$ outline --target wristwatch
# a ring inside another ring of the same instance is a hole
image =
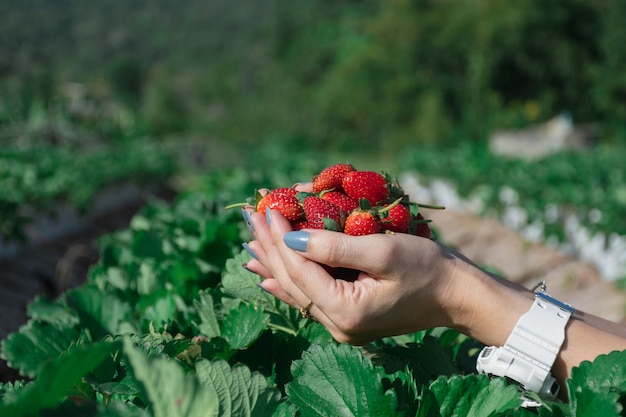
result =
[[[541,398],[548,399],[555,399],[559,392],[559,384],[551,374],[551,369],[565,339],[565,328],[571,316],[575,310],[571,305],[556,299],[546,293],[546,284],[544,280],[536,287],[541,289],[535,293],[535,298],[532,306],[528,312],[521,316],[504,345],[500,347],[490,346],[483,348],[477,359],[477,371],[491,376],[500,376],[515,381],[528,390],[538,393]]]

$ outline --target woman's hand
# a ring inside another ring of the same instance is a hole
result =
[[[265,278],[262,288],[298,309],[313,303],[310,312],[313,317],[327,327],[336,340],[360,345],[383,337],[440,326],[454,326],[457,319],[463,315],[462,308],[466,284],[453,282],[458,255],[444,246],[427,239],[406,234],[379,234],[354,237],[342,233],[320,230],[293,231],[288,221],[275,210],[264,216],[260,213],[252,213],[249,220],[254,228],[256,240],[249,243],[249,248],[258,258],[249,262],[247,268]],[[336,279],[328,267],[353,269],[361,271],[355,281]]]

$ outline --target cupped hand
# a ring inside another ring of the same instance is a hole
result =
[[[266,216],[254,212],[250,219],[255,230],[255,240],[248,244],[257,257],[248,263],[248,268],[265,278],[262,288],[298,309],[313,302],[310,312],[314,318],[326,326],[336,340],[356,344],[362,344],[384,337],[440,326],[450,326],[454,324],[457,307],[462,299],[465,285],[453,280],[458,258],[455,252],[431,240],[406,234],[379,234],[364,236],[350,236],[342,233],[320,230],[293,231],[289,222],[275,210]],[[328,267],[354,269],[360,271],[353,282],[335,278]]]

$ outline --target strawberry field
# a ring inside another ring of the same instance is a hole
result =
[[[251,255],[241,246],[251,239],[239,209],[225,209],[252,196],[254,204],[261,204],[260,188],[290,190],[270,195],[261,205],[288,207],[294,228],[321,226],[356,235],[389,231],[447,239],[401,192],[383,196],[384,206],[367,201],[348,201],[347,211],[359,212],[350,221],[338,211],[304,224],[302,212],[347,203],[344,193],[324,192],[337,184],[286,197],[295,182],[308,181],[325,167],[344,162],[375,173],[392,173],[418,203],[432,204],[499,221],[528,240],[543,243],[592,264],[617,290],[626,288],[626,129],[624,55],[626,3],[618,0],[541,2],[459,1],[354,1],[280,3],[264,0],[186,2],[183,7],[161,0],[148,2],[20,1],[0,1],[0,269],[0,416],[162,417],[227,416],[396,416],[437,417],[622,416],[626,405],[626,352],[615,352],[577,366],[565,386],[570,402],[544,401],[503,379],[476,374],[478,342],[445,327],[383,339],[361,347],[336,342],[322,326],[258,288],[259,277],[244,268]],[[599,140],[582,151],[561,151],[535,161],[493,156],[487,143],[491,132],[539,124],[562,112],[570,113],[575,125],[598,124]],[[78,280],[62,281],[81,260]],[[2,291],[16,281],[31,292]],[[371,184],[381,179],[370,174],[359,182]],[[18,315],[3,313],[20,302]]]
[[[475,374],[474,363],[480,344],[449,329],[441,328],[385,339],[360,347],[336,343],[318,323],[302,318],[299,312],[258,289],[259,278],[241,266],[251,258],[240,246],[250,237],[238,210],[224,210],[225,205],[242,200],[260,186],[292,184],[286,178],[306,178],[308,169],[286,163],[270,176],[260,171],[220,170],[199,178],[193,188],[181,193],[173,203],[151,202],[132,218],[129,228],[100,238],[100,260],[92,266],[84,284],[54,299],[38,296],[28,307],[29,322],[2,342],[2,356],[22,377],[0,385],[0,416],[207,416],[334,416],[339,415],[370,416],[491,416],[598,416],[621,416],[626,367],[624,354],[616,352],[576,368],[566,387],[571,399],[570,403],[548,402],[538,409],[521,408],[522,400],[535,397],[502,380]]]

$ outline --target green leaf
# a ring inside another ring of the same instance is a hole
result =
[[[314,345],[302,354],[302,359],[293,362],[292,367],[293,381],[286,385],[286,390],[292,402],[299,407],[301,416],[363,416],[367,415],[380,417],[389,416],[396,416],[397,399],[392,391],[384,392],[381,376],[369,359],[363,357],[359,349],[346,344],[337,345],[331,344],[326,346]]]
[[[232,349],[242,349],[247,347],[254,342],[267,327],[269,316],[261,309],[251,304],[241,303],[239,306],[229,311],[222,321],[221,334],[229,343]]]
[[[146,397],[145,401],[149,405],[154,417],[204,417],[217,416],[219,411],[218,395],[214,389],[200,383],[200,381],[191,374],[186,374],[177,362],[160,357],[148,358],[127,339],[124,339],[124,351],[127,357],[133,374],[142,387]]]
[[[298,330],[306,324],[308,320],[302,319],[299,312],[270,294],[269,294],[258,287],[260,280],[259,276],[246,270],[241,266],[251,259],[249,254],[243,250],[232,258],[226,260],[226,269],[222,276],[221,282],[223,291],[227,294],[254,304],[262,306],[264,310],[270,314],[271,324],[272,328],[284,331],[292,335],[296,334]]]
[[[38,374],[41,367],[47,362],[66,350],[73,344],[79,342],[83,335],[77,327],[67,323],[30,320],[15,333],[10,334],[1,344],[1,355],[7,362],[10,367],[18,370],[21,375],[33,378]]]
[[[622,406],[619,401],[620,397],[619,393],[606,391],[596,391],[588,387],[584,387],[578,390],[570,402],[571,415],[578,417],[595,417],[599,416],[606,417],[617,417],[621,416]]]
[[[77,312],[81,320],[82,326],[88,328],[95,338],[101,338],[109,334],[113,335],[124,334],[132,330],[133,326],[130,321],[132,312],[129,304],[119,298],[113,292],[102,292],[98,288],[91,286],[83,286],[71,291],[66,294],[68,302]],[[130,324],[131,329],[127,328]]]
[[[194,306],[200,319],[200,323],[198,328],[202,336],[209,338],[218,337],[221,335],[219,324],[215,313],[212,295],[209,291],[201,291],[198,298],[193,301]]]
[[[196,365],[196,370],[199,380],[205,385],[211,386],[217,393],[219,400],[220,408],[219,415],[233,417],[255,417],[272,416],[279,404],[281,397],[280,390],[269,386],[266,378],[258,373],[252,373],[245,365],[236,365],[231,369],[230,365],[224,360],[211,361],[207,360],[199,360]]]
[[[53,301],[44,296],[37,296],[28,306],[28,316],[33,320],[52,322],[65,323],[71,325],[78,324],[79,320],[75,313],[69,308],[58,300]]]
[[[490,379],[484,375],[471,374],[462,376],[457,374],[449,377],[438,377],[425,391],[432,393],[432,398],[426,394],[422,396],[428,399],[421,404],[418,410],[418,417],[434,416],[435,409],[439,407],[439,416],[444,417],[460,416],[467,417],[484,417],[500,415],[505,412],[519,408],[522,402],[521,393],[518,387],[514,385],[508,385],[503,378]]]
[[[0,415],[16,417],[41,415],[42,410],[56,407],[64,401],[66,397],[87,373],[96,367],[117,349],[117,344],[109,342],[102,342],[97,344],[74,346],[47,364],[36,380],[28,384],[7,402],[0,406]]]
[[[249,255],[244,250],[240,253],[231,258],[226,261],[226,270],[222,275],[222,279],[221,283],[224,291],[230,295],[250,302],[262,304],[263,306],[271,307],[273,296],[262,291],[258,286],[260,279],[258,275],[246,270],[241,266],[251,259]]]
[[[568,382],[568,387],[571,394],[581,390],[582,387],[587,387],[593,391],[598,392],[606,391],[613,388],[626,393],[626,351],[615,351],[608,354],[601,355],[594,359],[593,362],[585,361],[572,369],[571,376]]]
[[[601,355],[595,358],[593,362],[585,361],[572,369],[571,376],[567,381],[568,395],[570,399],[569,403],[572,415],[581,416],[601,415],[606,416],[619,415],[622,408],[618,401],[620,393],[623,397],[626,392],[626,351],[615,351],[608,354]]]

